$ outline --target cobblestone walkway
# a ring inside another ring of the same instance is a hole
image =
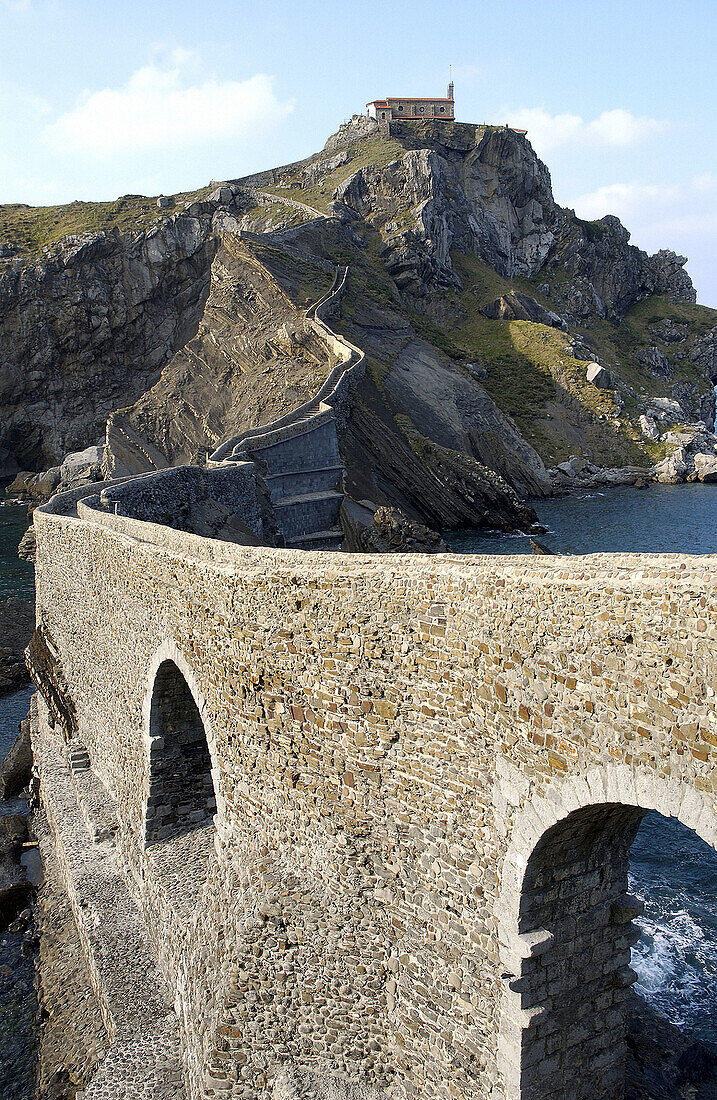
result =
[[[82,811],[78,805],[75,783],[59,747],[49,736],[41,736],[34,730],[33,743],[43,777],[42,800],[57,841],[57,854],[81,940],[97,978],[96,985],[105,1026],[111,1038],[111,1047],[82,1094],[82,1100],[184,1100],[177,1018],[165,1001],[165,993],[140,916],[115,865],[110,834],[112,829],[91,830],[96,838],[98,831],[103,839],[94,839],[88,828],[87,802]],[[97,780],[87,775],[77,784],[89,788]]]

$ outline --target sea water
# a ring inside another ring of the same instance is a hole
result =
[[[655,1010],[697,1038],[717,1040],[717,853],[687,828],[654,812],[644,818],[632,848],[630,864],[630,890],[644,901],[645,913],[637,922],[643,932],[633,951],[632,964],[638,975],[637,990]],[[717,554],[717,485],[696,485],[652,486],[642,490],[627,488],[576,493],[546,501],[532,502],[547,532],[537,538],[554,551],[575,554],[618,551]],[[443,534],[451,549],[464,553],[531,554],[530,539],[526,536],[487,535],[483,532],[467,530]]]

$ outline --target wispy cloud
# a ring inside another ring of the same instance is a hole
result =
[[[615,214],[629,226],[633,223],[659,225],[663,230],[670,227],[711,232],[717,231],[717,176],[705,174],[695,177],[685,185],[649,184],[638,182],[614,183],[576,197],[572,203],[578,216],[588,219],[595,219],[610,213]]]
[[[508,110],[505,115],[510,125],[528,130],[528,136],[536,151],[542,155],[562,146],[627,147],[661,133],[667,128],[667,122],[644,116],[637,116],[622,108],[605,111],[593,120],[585,120],[578,114],[564,113],[552,115],[542,107]]]
[[[671,248],[692,258],[690,266],[697,288],[712,305],[717,301],[717,289],[712,258],[717,248],[717,176],[709,173],[696,176],[684,184],[659,184],[635,181],[614,183],[568,200],[578,216],[591,220],[610,214],[618,216],[631,232],[634,243],[651,252],[663,248]]]
[[[575,198],[573,205],[578,216],[591,220],[601,217],[609,213],[629,222],[634,216],[666,209],[685,197],[677,186],[653,184],[645,184],[637,182],[623,183],[619,182],[604,186]]]
[[[196,60],[188,50],[174,50],[166,62],[152,63],[135,71],[124,86],[86,93],[76,107],[64,114],[46,129],[45,138],[53,150],[103,158],[134,151],[184,148],[221,139],[238,139],[274,125],[287,116],[293,108],[293,101],[278,99],[270,75],[258,74],[244,81],[223,81],[196,78]]]

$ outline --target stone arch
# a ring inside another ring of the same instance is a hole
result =
[[[149,683],[144,705],[144,724],[149,774],[145,816],[145,840],[147,844],[167,839],[203,825],[210,821],[219,808],[215,742],[211,725],[208,720],[206,702],[184,657],[175,645],[166,642],[155,655],[150,668]]]
[[[710,801],[687,781],[621,765],[594,768],[583,778],[557,779],[529,800],[524,798],[525,786],[503,778],[504,798],[516,812],[503,868],[498,906],[498,932],[504,989],[499,1021],[497,1063],[505,1100],[599,1100],[620,1096],[624,1056],[623,1003],[634,976],[629,967],[630,947],[635,938],[630,921],[641,909],[626,892],[628,853],[641,819],[649,809],[677,819],[717,850],[717,818]]]

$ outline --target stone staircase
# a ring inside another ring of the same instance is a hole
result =
[[[343,545],[343,533],[338,519],[343,498],[343,467],[338,444],[337,425],[345,414],[350,375],[363,365],[363,352],[331,330],[322,318],[338,301],[345,288],[348,267],[336,271],[330,291],[306,312],[307,321],[338,361],[314,397],[267,425],[249,430],[223,443],[208,459],[210,466],[249,461],[254,463],[267,488],[279,544],[292,548],[318,550],[341,550]]]

